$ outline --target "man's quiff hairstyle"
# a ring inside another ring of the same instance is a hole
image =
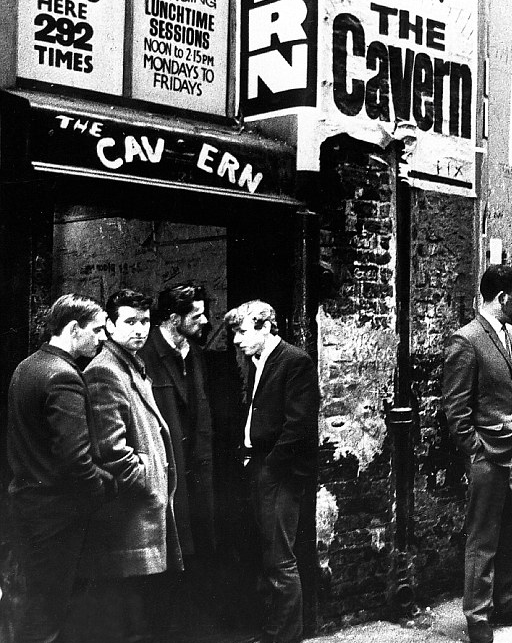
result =
[[[96,300],[73,293],[69,293],[61,296],[53,303],[48,312],[45,321],[46,327],[51,336],[60,336],[63,330],[71,321],[76,321],[82,329],[93,321],[96,316],[103,311],[102,306]]]
[[[270,333],[274,335],[278,335],[278,328],[276,320],[276,314],[274,308],[267,303],[260,300],[252,300],[228,311],[224,318],[225,323],[228,328],[236,332],[246,318],[251,319],[256,330],[260,330],[263,326],[265,322],[269,321],[271,325]]]
[[[131,307],[137,310],[141,310],[145,311],[151,308],[153,299],[140,292],[127,289],[122,289],[112,294],[107,301],[105,308],[109,319],[115,324],[119,315],[119,308],[123,306]]]
[[[512,267],[499,264],[492,264],[487,269],[482,276],[480,284],[480,292],[485,303],[486,302],[490,302],[501,292],[511,295],[512,293]]]

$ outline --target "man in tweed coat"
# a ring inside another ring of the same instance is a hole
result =
[[[173,497],[176,487],[176,470],[169,430],[154,400],[150,380],[146,377],[144,364],[136,352],[145,344],[150,328],[150,300],[141,293],[122,289],[110,297],[106,306],[107,317],[106,328],[109,338],[101,352],[86,368],[85,375],[90,392],[102,466],[116,478],[119,490],[118,497],[95,514],[90,528],[82,561],[81,572],[83,576],[114,581],[97,581],[97,587],[105,589],[112,602],[112,595],[121,599],[117,601],[127,611],[118,615],[118,622],[113,629],[125,628],[125,640],[153,640],[149,623],[160,624],[160,618],[151,612],[158,604],[162,574],[167,568],[182,569],[182,560],[173,511]],[[108,640],[105,632],[102,641]]]

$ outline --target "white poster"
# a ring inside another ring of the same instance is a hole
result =
[[[138,99],[188,110],[218,115],[226,115],[229,21],[229,0],[175,0],[171,2],[164,0],[133,0],[133,46],[132,97]]]
[[[125,0],[19,0],[18,19],[18,77],[48,83],[118,95],[122,94],[123,76],[123,55],[125,12]]]
[[[321,0],[319,10],[319,50],[319,101],[321,116],[309,114],[302,131],[306,134],[299,143],[298,169],[316,169],[319,145],[328,137],[340,133],[345,133],[356,139],[387,146],[394,139],[404,140],[407,156],[400,172],[413,186],[423,189],[469,196],[475,196],[476,87],[477,83],[477,0],[425,0],[414,2],[410,0]],[[308,140],[308,131],[313,131],[313,141]]]

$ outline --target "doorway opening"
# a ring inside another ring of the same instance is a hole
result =
[[[210,326],[205,348],[213,426],[215,511],[217,550],[212,562],[215,580],[209,620],[203,619],[205,606],[193,601],[204,594],[192,588],[188,615],[190,643],[195,643],[207,636],[208,642],[234,640],[259,629],[258,544],[249,501],[249,493],[238,448],[243,427],[241,384],[233,348],[223,328],[223,316],[228,309],[250,299],[264,299],[276,309],[280,334],[286,340],[291,340],[294,286],[294,240],[291,232],[294,214],[289,207],[202,195],[170,192],[131,186],[93,185],[87,181],[66,181],[55,209],[53,241],[52,299],[65,292],[76,291],[105,301],[112,292],[121,288],[133,288],[156,297],[164,287],[191,280],[205,287],[209,297],[208,311]],[[91,643],[83,638],[79,634],[76,643]]]

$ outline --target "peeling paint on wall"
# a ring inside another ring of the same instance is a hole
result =
[[[322,442],[327,441],[335,445],[334,458],[338,460],[348,454],[356,455],[361,467],[364,471],[381,450],[386,430],[383,412],[383,399],[391,398],[393,377],[396,363],[397,337],[395,331],[389,328],[373,328],[370,322],[360,326],[352,316],[345,320],[333,319],[321,306],[318,314],[319,328],[319,368],[323,403],[320,416],[320,438]]]
[[[336,497],[327,490],[325,486],[320,486],[317,495],[317,509],[316,513],[317,535],[317,541],[327,547],[331,544],[335,536],[335,526],[338,519],[338,507]]]

